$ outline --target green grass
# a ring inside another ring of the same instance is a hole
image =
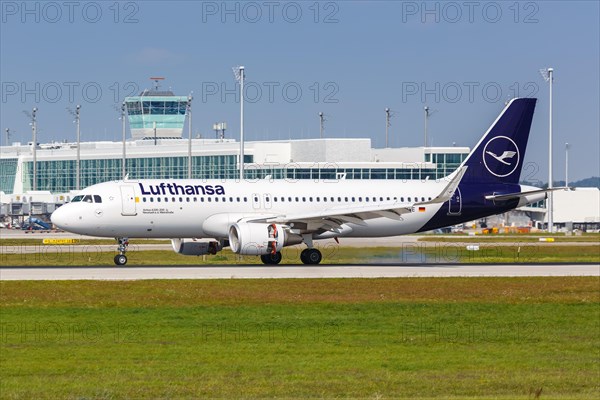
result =
[[[552,244],[526,245],[502,246],[490,244],[480,244],[480,251],[467,251],[465,247],[461,247],[461,262],[484,263],[507,262],[537,262],[541,263],[550,262],[581,262],[600,263],[600,246],[588,246],[567,245],[553,246]],[[449,254],[452,252],[447,250]]]
[[[468,251],[465,246],[452,243],[442,243],[426,247],[419,243],[404,245],[398,248],[390,247],[374,247],[370,248],[344,247],[333,245],[321,247],[324,264],[381,263],[451,263],[542,262],[600,262],[600,247],[587,245],[564,245],[556,246],[547,243],[523,245],[516,242],[514,246],[487,244],[481,244],[479,251]],[[101,250],[93,245],[56,246],[40,246],[36,253],[29,253],[18,246],[0,246],[0,263],[4,266],[53,266],[85,266],[112,265],[116,250]],[[134,243],[127,254],[129,260],[128,265],[192,265],[215,264],[261,264],[260,258],[256,256],[239,256],[227,249],[214,256],[182,256],[170,250],[138,250]],[[302,246],[294,246],[283,249],[283,264],[300,264],[299,257]]]
[[[521,235],[517,234],[488,234],[486,235],[480,234],[472,236],[468,235],[456,234],[457,235],[445,236],[432,235],[420,237],[417,241],[430,242],[461,242],[489,242],[502,243],[511,242],[509,243],[520,242],[525,243],[540,242],[540,238],[554,238],[554,242],[577,243],[596,243],[600,245],[600,235],[596,234],[588,234],[580,236],[566,236],[563,234],[525,234]]]
[[[444,398],[519,399],[533,398],[532,392],[542,387],[542,399],[598,398],[600,394],[599,325],[600,317],[599,278],[570,277],[562,278],[498,278],[271,280],[88,282],[0,282],[2,340],[0,344],[1,380],[0,397],[7,399],[97,398],[102,399],[147,398]]]

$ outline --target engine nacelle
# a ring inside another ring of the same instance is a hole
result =
[[[216,241],[205,242],[199,241],[194,241],[190,239],[171,239],[173,250],[177,253],[184,255],[192,256],[196,256],[209,254],[213,254],[213,255],[222,250],[222,247],[220,243]]]
[[[285,246],[300,243],[303,239],[298,235],[290,234],[282,225],[276,224],[252,223],[247,223],[241,222],[230,226],[229,231],[229,242],[231,249],[234,253],[245,255],[263,255],[278,252]]]

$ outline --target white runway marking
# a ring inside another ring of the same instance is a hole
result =
[[[11,280],[135,280],[158,279],[270,279],[293,278],[356,278],[411,277],[515,277],[538,276],[600,276],[600,264],[560,264],[536,265],[510,264],[488,265],[445,265],[437,264],[420,266],[412,265],[335,265],[313,266],[241,266],[165,267],[48,267],[35,268],[27,267],[0,268],[0,280],[6,281]]]

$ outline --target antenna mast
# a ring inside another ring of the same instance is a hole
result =
[[[151,77],[150,79],[155,82],[154,91],[158,92],[160,87],[159,82],[165,79],[164,77]]]

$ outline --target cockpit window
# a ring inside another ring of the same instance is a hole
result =
[[[70,201],[73,202],[78,202],[97,203],[102,203],[102,199],[101,196],[97,195],[77,195]]]

